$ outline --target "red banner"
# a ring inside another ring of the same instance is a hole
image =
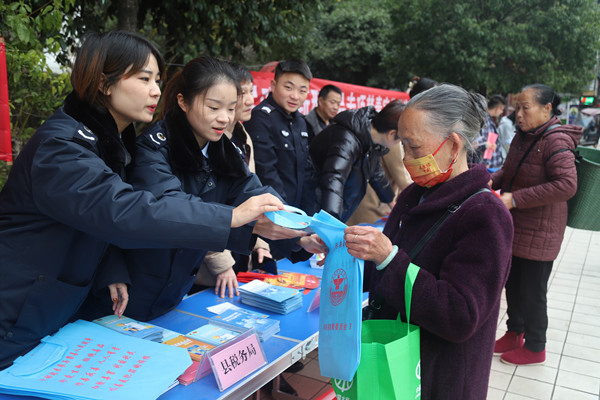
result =
[[[12,150],[10,124],[10,118],[8,92],[7,70],[5,44],[4,38],[0,36],[0,160],[5,161],[10,164],[13,161],[12,156]]]
[[[354,109],[372,105],[379,111],[392,100],[399,99],[405,103],[409,101],[409,95],[404,92],[380,89],[315,78],[310,81],[310,89],[307,99],[299,110],[302,114],[306,114],[317,105],[318,93],[323,86],[330,84],[337,86],[342,90],[342,99],[340,107],[340,111],[348,109]],[[255,106],[267,97],[271,87],[271,82],[274,76],[273,72],[263,72],[251,71],[254,81],[254,88]]]

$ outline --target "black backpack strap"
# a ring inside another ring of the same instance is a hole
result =
[[[445,222],[445,220],[457,211],[462,205],[465,202],[476,195],[483,192],[491,192],[491,190],[487,188],[482,188],[461,201],[457,203],[452,203],[447,207],[446,211],[440,218],[426,233],[415,246],[408,254],[409,258],[413,261],[415,259],[425,245],[437,231],[441,225]]]
[[[579,152],[579,151],[571,149],[572,148],[562,148],[552,153],[548,158],[549,159],[555,155],[560,153],[568,151],[572,152],[575,158],[575,162],[578,163],[583,159],[583,157]]]
[[[555,124],[546,128],[544,132],[537,136],[528,148],[519,162],[515,170],[515,172],[509,183],[509,184],[505,192],[510,192],[512,188],[513,183],[517,176],[519,170],[522,165],[530,152],[537,142],[544,136],[546,132],[562,125],[558,124]]]

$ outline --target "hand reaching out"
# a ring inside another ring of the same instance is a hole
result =
[[[300,238],[298,241],[298,244],[303,247],[304,250],[311,253],[325,253],[328,249],[325,244],[318,235],[312,233],[312,235]]]
[[[229,298],[233,298],[234,293],[235,291],[235,295],[239,296],[238,287],[238,283],[236,275],[232,267],[217,275],[215,290],[215,294],[220,296],[221,298],[225,298],[226,291],[228,292]]]
[[[256,220],[260,218],[265,212],[282,210],[284,206],[282,202],[275,196],[266,192],[265,194],[254,196],[250,198],[235,208],[234,209],[232,214],[231,227],[236,228]]]
[[[285,239],[289,239],[302,236],[310,235],[302,230],[289,229],[275,224],[269,219],[263,215],[258,218],[252,232],[264,238],[275,240]]]

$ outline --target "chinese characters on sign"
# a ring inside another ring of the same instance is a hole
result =
[[[220,390],[224,390],[246,377],[268,363],[256,333],[254,331],[250,331],[229,342],[225,345],[219,347],[207,354]]]
[[[321,88],[328,84],[333,84],[339,87],[342,91],[342,100],[339,111],[360,108],[367,106],[374,106],[377,111],[381,111],[383,107],[393,100],[398,99],[405,103],[409,101],[409,95],[404,92],[381,89],[338,82],[315,78],[310,81],[308,97],[299,111],[305,115],[313,108],[317,105],[318,94]],[[274,76],[273,72],[262,72],[252,71],[254,83],[253,95],[255,99],[255,106],[267,97],[270,91],[271,82]]]
[[[151,357],[146,355],[139,356],[133,351],[122,350],[114,346],[107,346],[101,343],[96,343],[90,338],[84,338],[73,350],[66,353],[64,359],[43,376],[39,381],[55,380],[66,385],[82,386],[87,385],[93,389],[98,389],[106,387],[113,392],[124,386],[132,377]]]

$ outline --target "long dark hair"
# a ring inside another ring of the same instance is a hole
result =
[[[372,120],[372,124],[375,129],[380,133],[385,134],[391,130],[397,130],[398,125],[398,121],[405,106],[401,101],[397,100],[393,100],[385,106]]]
[[[170,163],[176,169],[183,171],[196,171],[208,168],[205,160],[186,115],[179,105],[177,99],[178,94],[182,95],[186,103],[191,105],[200,96],[204,97],[209,89],[215,85],[224,82],[230,83],[235,86],[239,96],[241,90],[230,65],[210,57],[200,57],[192,60],[185,65],[182,70],[178,71],[169,82],[164,92],[161,108],[161,116],[165,121],[169,143]],[[220,141],[208,143],[208,156],[211,168],[216,174],[234,177],[239,177],[247,175],[247,169],[240,154],[227,137],[223,136]]]

